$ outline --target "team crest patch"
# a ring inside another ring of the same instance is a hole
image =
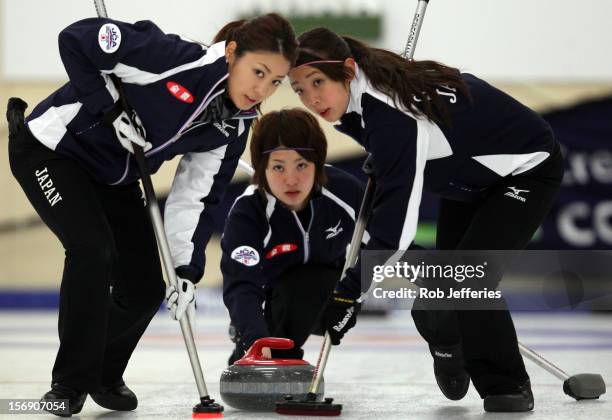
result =
[[[248,266],[252,266],[257,265],[260,259],[258,252],[253,248],[249,246],[244,245],[238,247],[233,250],[231,254],[231,258],[244,265]]]
[[[299,247],[295,244],[289,243],[284,243],[274,246],[266,255],[266,259],[270,259],[278,255],[290,252],[295,252],[298,248]]]
[[[181,101],[189,104],[194,102],[194,98],[190,91],[181,85],[173,81],[168,81],[166,84],[168,91],[176,98]]]
[[[99,31],[98,39],[99,45],[103,52],[108,53],[113,53],[118,50],[121,42],[121,34],[120,30],[117,25],[110,23],[102,25]]]

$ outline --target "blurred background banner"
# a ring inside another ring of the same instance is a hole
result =
[[[434,59],[480,76],[542,114],[551,125],[564,148],[566,171],[562,189],[549,216],[529,247],[539,249],[599,250],[612,248],[612,57],[610,53],[612,2],[607,0],[590,0],[578,11],[574,0],[542,0],[526,3],[509,0],[432,0],[419,39],[415,59]],[[292,20],[298,33],[315,25],[323,25],[364,39],[374,45],[398,52],[403,51],[417,1],[395,0],[226,0],[222,2],[180,0],[171,4],[160,0],[105,0],[109,15],[123,21],[152,20],[164,31],[207,43],[226,22],[240,17],[273,11],[287,15]],[[9,96],[23,97],[32,107],[67,80],[57,49],[57,35],[64,27],[77,20],[95,16],[94,2],[87,0],[63,0],[59,2],[45,2],[37,0],[0,0],[0,100],[3,116]],[[10,173],[6,148],[7,122],[0,118],[0,192],[0,308],[52,307],[56,304],[63,263],[63,250],[57,240],[41,222]],[[239,171],[216,215],[217,234],[207,248],[207,265],[203,284],[217,288],[221,283],[219,237],[228,208],[248,183],[247,175]],[[357,143],[337,132],[327,123],[321,120],[329,141],[329,162],[363,178],[360,169],[365,155]],[[416,242],[427,247],[435,246],[436,198],[425,193],[420,209],[421,221]],[[301,105],[286,82],[261,109],[265,111]],[[174,160],[163,167],[153,178],[161,200],[168,193],[178,160]],[[243,158],[250,161],[247,151]]]
[[[547,113],[545,117],[553,128],[557,137],[563,146],[566,163],[566,168],[561,190],[543,228],[542,240],[537,241],[537,246],[543,249],[612,249],[612,97],[576,105],[564,110]]]

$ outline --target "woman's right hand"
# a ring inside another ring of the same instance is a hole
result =
[[[126,111],[119,100],[112,108],[102,115],[102,121],[107,124],[111,125],[114,129],[117,137],[123,147],[131,153],[135,153],[132,144],[133,143],[137,144],[146,152],[152,148],[152,144],[146,141],[146,132],[138,115],[134,109]]]
[[[130,116],[126,111],[122,111],[120,115],[112,122],[117,137],[123,147],[131,153],[135,153],[132,144],[133,142],[142,148],[145,153],[152,148],[152,144],[146,141],[146,132],[138,115],[132,110]]]

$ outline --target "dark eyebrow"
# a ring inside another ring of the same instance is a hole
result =
[[[294,160],[294,162],[303,161],[308,161],[305,158],[301,156]],[[285,160],[276,158],[274,158],[270,160],[281,163],[285,163]]]
[[[314,74],[319,72],[319,70],[313,70],[312,72],[308,73],[305,77],[306,79],[310,77]],[[291,86],[295,85],[297,82],[295,81],[293,82],[291,82]]]
[[[262,62],[256,62],[259,64],[265,68],[265,69],[268,73],[272,73],[270,69],[267,65]],[[278,75],[277,78],[281,78],[281,79],[285,77],[285,75]]]

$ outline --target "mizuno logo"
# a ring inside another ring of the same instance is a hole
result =
[[[329,239],[334,237],[341,233],[343,230],[342,226],[341,228],[340,225],[341,221],[339,220],[336,226],[328,228],[324,232],[328,233],[326,237],[326,239]]]
[[[435,352],[434,350],[434,355],[438,357],[445,358],[451,358],[454,356],[450,353],[443,353],[436,350]]]
[[[522,202],[526,202],[526,198],[520,195],[522,193],[527,193],[531,191],[527,190],[524,190],[518,189],[515,187],[506,187],[511,190],[507,192],[503,195],[513,198]]]
[[[213,124],[213,125],[227,137],[231,136],[230,135],[230,133],[226,130],[229,128],[234,129],[237,127],[233,126],[232,126],[225,121],[220,122],[222,123],[217,122]]]
[[[513,193],[518,195],[523,192],[529,192],[529,190],[522,190],[518,189],[515,187],[508,187]]]

